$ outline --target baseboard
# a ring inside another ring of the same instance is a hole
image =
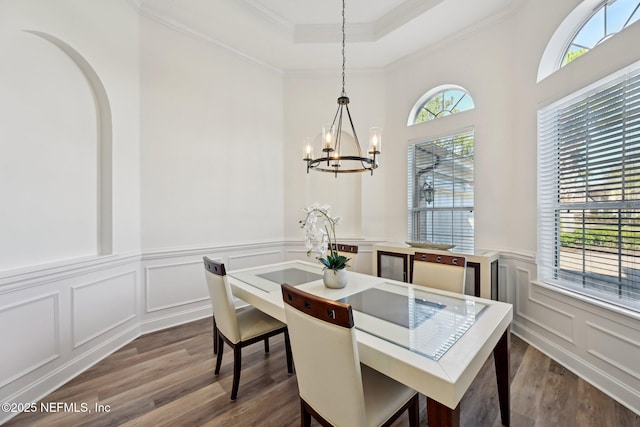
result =
[[[143,335],[161,330],[187,323],[207,317],[211,317],[212,313],[210,304],[207,300],[207,304],[204,306],[188,309],[177,312],[168,313],[160,317],[157,317],[140,322],[140,335]]]

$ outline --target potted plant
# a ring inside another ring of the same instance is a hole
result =
[[[325,286],[332,288],[342,288],[346,285],[348,280],[346,267],[350,259],[338,253],[335,249],[337,246],[335,228],[341,221],[341,216],[331,217],[329,205],[321,205],[317,202],[307,208],[304,208],[305,219],[299,221],[304,232],[305,236],[305,244],[307,251],[307,257],[313,252],[320,254],[317,258],[324,266],[324,273],[323,278]]]

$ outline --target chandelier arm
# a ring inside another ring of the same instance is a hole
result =
[[[361,149],[359,141],[352,119],[349,108],[348,109],[348,104],[345,104],[345,106],[353,134],[354,135],[355,143],[358,152],[358,156],[361,160],[360,159],[361,164],[364,169],[372,169],[366,165],[363,159],[364,159]]]
[[[336,128],[336,139],[335,148],[336,152],[340,157],[341,153],[341,143],[342,127],[343,111],[343,107],[341,104],[338,109],[338,120]]]

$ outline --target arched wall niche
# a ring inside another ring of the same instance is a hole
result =
[[[105,255],[113,253],[113,246],[112,231],[113,227],[112,204],[112,118],[110,104],[106,90],[96,71],[83,56],[69,45],[57,37],[43,32],[26,30],[28,32],[48,41],[68,55],[84,75],[91,89],[95,102],[97,125],[98,164],[97,183],[98,187],[97,226],[98,231],[97,242],[97,255]]]
[[[81,54],[64,41],[46,32],[28,30],[18,31],[14,30],[5,37],[0,47],[6,61],[2,76],[6,99],[0,103],[0,112],[7,124],[3,128],[3,152],[10,154],[3,164],[4,180],[13,182],[3,186],[5,209],[0,215],[5,223],[0,233],[4,241],[0,246],[3,260],[0,264],[0,271],[19,269],[112,253],[112,124],[110,103],[104,86],[95,70]],[[45,45],[35,40],[46,40]]]

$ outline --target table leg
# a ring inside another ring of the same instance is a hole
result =
[[[508,426],[510,425],[510,344],[510,327],[507,327],[505,332],[497,344],[493,351],[497,382],[501,419],[503,425]]]
[[[427,398],[427,412],[428,426],[433,427],[439,426],[456,427],[460,427],[460,405],[458,404],[456,408],[452,409],[428,397]]]

